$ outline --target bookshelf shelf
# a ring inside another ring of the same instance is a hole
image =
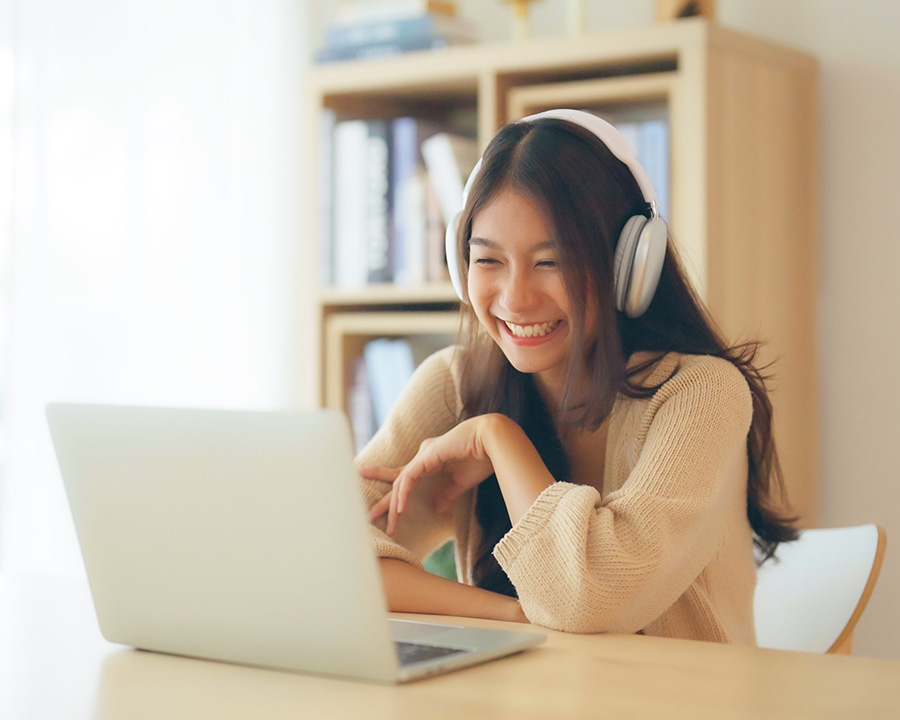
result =
[[[391,312],[340,312],[329,315],[325,322],[325,363],[332,371],[326,379],[325,394],[325,403],[327,407],[346,409],[348,389],[352,377],[354,360],[360,357],[367,342],[380,338],[405,338],[414,337],[418,340],[413,353],[419,363],[429,354],[453,343],[459,329],[460,317],[457,311],[426,310],[413,312],[400,310]]]
[[[388,283],[370,285],[357,291],[349,291],[332,288],[324,288],[319,296],[322,305],[330,308],[393,305],[419,305],[435,303],[458,304],[458,299],[452,286],[448,281],[443,283],[433,283],[412,287],[401,287]]]
[[[496,129],[509,120],[552,107],[579,107],[618,117],[661,117],[668,125],[669,222],[687,270],[716,323],[731,343],[757,337],[767,340],[761,362],[775,361],[773,391],[777,440],[791,500],[804,525],[816,523],[819,443],[817,377],[816,303],[818,275],[818,65],[813,57],[697,18],[647,27],[583,36],[519,40],[317,66],[310,70],[310,127],[317,128],[324,109],[340,120],[410,117],[446,124],[484,147]],[[458,303],[448,282],[413,287],[369,286],[353,291],[320,288],[314,293],[321,341],[316,359],[322,403],[346,409],[349,372],[368,340],[384,337],[407,337],[417,356],[441,339],[452,343],[458,327]],[[319,182],[308,198],[309,236],[319,242],[324,224]],[[329,161],[320,138],[310,132],[309,156],[315,158],[316,178]]]

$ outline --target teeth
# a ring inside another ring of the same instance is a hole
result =
[[[520,325],[504,321],[511,333],[519,337],[541,337],[551,332],[559,324],[560,320],[556,320],[539,324],[527,325]]]

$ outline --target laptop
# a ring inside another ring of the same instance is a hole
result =
[[[273,413],[64,404],[47,406],[48,420],[103,636],[110,641],[148,650],[236,663],[390,683],[403,682],[513,654],[543,642],[547,636],[534,632],[502,631],[455,625],[389,619],[353,456],[349,426],[344,414],[326,410]]]

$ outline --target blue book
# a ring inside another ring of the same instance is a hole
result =
[[[407,205],[409,201],[409,184],[416,171],[418,160],[418,121],[411,117],[399,117],[392,122],[392,209],[393,217],[391,243],[392,271],[394,282],[401,285],[407,284],[410,274],[407,262],[409,258],[407,244],[411,236],[410,215]]]
[[[381,338],[368,342],[365,346],[363,352],[373,404],[376,426],[380,427],[385,421],[394,405],[414,372],[414,362],[411,347],[407,340],[396,340]]]
[[[399,43],[430,38],[438,36],[462,42],[474,40],[475,35],[471,24],[460,18],[431,13],[422,16],[357,24],[341,24],[328,26],[325,31],[325,45],[329,48],[353,48],[367,45],[389,43]]]
[[[393,282],[399,285],[416,285],[426,282],[425,223],[425,189],[423,181],[424,165],[420,149],[422,141],[440,130],[440,125],[432,122],[411,117],[400,117],[393,120],[392,130],[391,163],[392,220],[391,253]]]
[[[371,59],[381,57],[386,57],[411,52],[443,49],[453,44],[453,40],[440,36],[433,36],[423,38],[342,48],[325,47],[317,52],[314,59],[318,64],[355,59]]]
[[[640,124],[640,142],[638,150],[638,159],[646,171],[657,195],[659,211],[664,218],[669,219],[670,215],[669,179],[670,166],[669,159],[669,130],[667,120],[650,120]]]
[[[361,358],[357,358],[353,365],[352,382],[348,388],[347,399],[347,413],[351,426],[356,453],[360,451],[375,434],[376,428],[371,388],[365,361]]]

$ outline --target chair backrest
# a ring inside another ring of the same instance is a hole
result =
[[[754,605],[754,611],[757,641],[760,647],[821,653],[832,652],[848,652],[851,634],[868,601],[880,571],[886,543],[886,536],[882,528],[874,524],[831,529],[814,529],[802,531],[797,541],[780,545],[775,559],[770,559],[758,569]]]

